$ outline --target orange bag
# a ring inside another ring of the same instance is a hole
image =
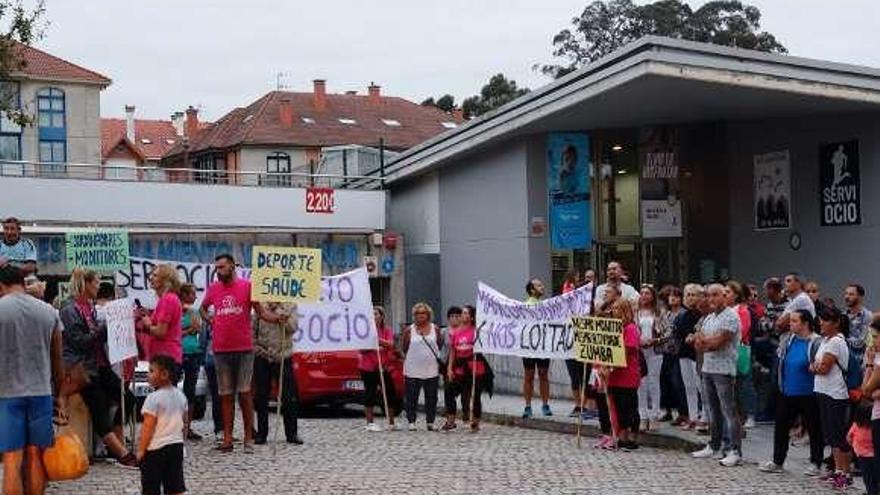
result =
[[[55,481],[75,480],[85,475],[89,469],[89,459],[84,446],[77,434],[71,431],[61,431],[56,433],[53,446],[45,449],[42,456],[48,480]]]

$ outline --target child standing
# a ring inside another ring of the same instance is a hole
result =
[[[867,495],[880,495],[878,472],[877,460],[874,454],[874,448],[872,438],[871,419],[873,404],[869,401],[862,401],[857,405],[853,414],[853,423],[847,435],[847,439],[855,454],[862,473],[862,477],[866,487]]]
[[[172,378],[176,365],[172,358],[162,355],[151,358],[148,379],[154,390],[146,399],[142,407],[143,423],[141,437],[137,453],[137,458],[140,464],[143,495],[160,495],[164,493],[170,495],[178,495],[186,492],[183,469],[183,436],[187,411],[187,399],[172,383]]]

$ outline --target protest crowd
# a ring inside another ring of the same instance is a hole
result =
[[[853,471],[860,472],[868,494],[880,494],[880,461],[873,450],[880,440],[880,321],[864,307],[865,289],[856,283],[847,286],[840,304],[820,294],[819,285],[796,273],[766,279],[761,287],[735,282],[660,287],[628,285],[625,267],[609,262],[603,284],[592,270],[568,275],[559,297],[579,292],[590,295],[582,313],[617,321],[624,354],[616,367],[567,359],[575,408],[568,415],[584,420],[598,419],[603,435],[595,445],[597,449],[631,451],[639,448],[639,435],[664,422],[708,436],[705,448],[691,454],[694,458],[715,460],[727,468],[741,464],[744,433],[762,422],[775,423],[774,446],[761,472],[782,473],[792,436],[809,438],[811,468],[805,473],[843,489],[853,484]],[[45,287],[33,277],[38,267],[33,244],[21,237],[19,221],[6,219],[0,253],[0,441],[5,469],[3,494],[43,493],[48,478],[43,454],[69,419],[68,400],[78,394],[88,409],[93,430],[120,467],[139,469],[144,494],[184,493],[183,445],[203,438],[190,428],[196,376],[204,365],[211,385],[213,422],[217,455],[237,451],[233,430],[237,402],[242,424],[241,452],[246,455],[270,440],[269,405],[273,380],[279,382],[281,430],[287,443],[299,445],[295,378],[290,364],[298,318],[295,306],[252,300],[250,281],[236,275],[236,260],[226,253],[215,258],[216,277],[197,307],[194,287],[181,283],[174,267],[161,264],[148,277],[157,301],[151,311],[134,302],[127,317],[136,328],[137,356],[114,359],[106,323],[118,294],[96,272],[82,266],[72,271],[69,299],[50,305],[42,301]],[[469,304],[447,308],[445,328],[429,305],[420,302],[411,309],[411,322],[396,337],[381,306],[373,309],[378,348],[360,350],[359,369],[363,378],[366,432],[385,430],[374,418],[375,405],[384,408],[389,429],[399,429],[395,419],[402,411],[409,431],[418,431],[419,398],[423,395],[425,430],[447,432],[458,428],[459,417],[470,432],[479,433],[483,395],[493,393],[493,372],[482,352],[478,309]],[[523,357],[523,419],[532,418],[536,376],[541,416],[552,416],[549,388],[550,358]],[[143,420],[136,445],[129,445],[123,428],[134,412],[134,399],[127,387],[139,358],[150,362],[149,382],[153,390],[142,405]],[[536,307],[549,299],[544,283],[534,278],[525,283],[525,307]],[[405,390],[396,390],[387,365],[402,360]],[[439,425],[436,416],[441,388],[446,412]]]

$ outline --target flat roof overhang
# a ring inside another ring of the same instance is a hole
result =
[[[871,111],[880,111],[880,70],[669,39],[650,37],[623,48],[618,52],[516,100],[457,129],[443,134],[405,152],[386,167],[388,182],[428,172],[462,156],[518,136],[554,131],[588,130],[728,120],[743,120]]]

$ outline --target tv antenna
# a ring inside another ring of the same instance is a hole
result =
[[[287,83],[287,79],[292,75],[288,72],[280,71],[275,74],[276,91],[280,91],[289,89],[289,85]]]

